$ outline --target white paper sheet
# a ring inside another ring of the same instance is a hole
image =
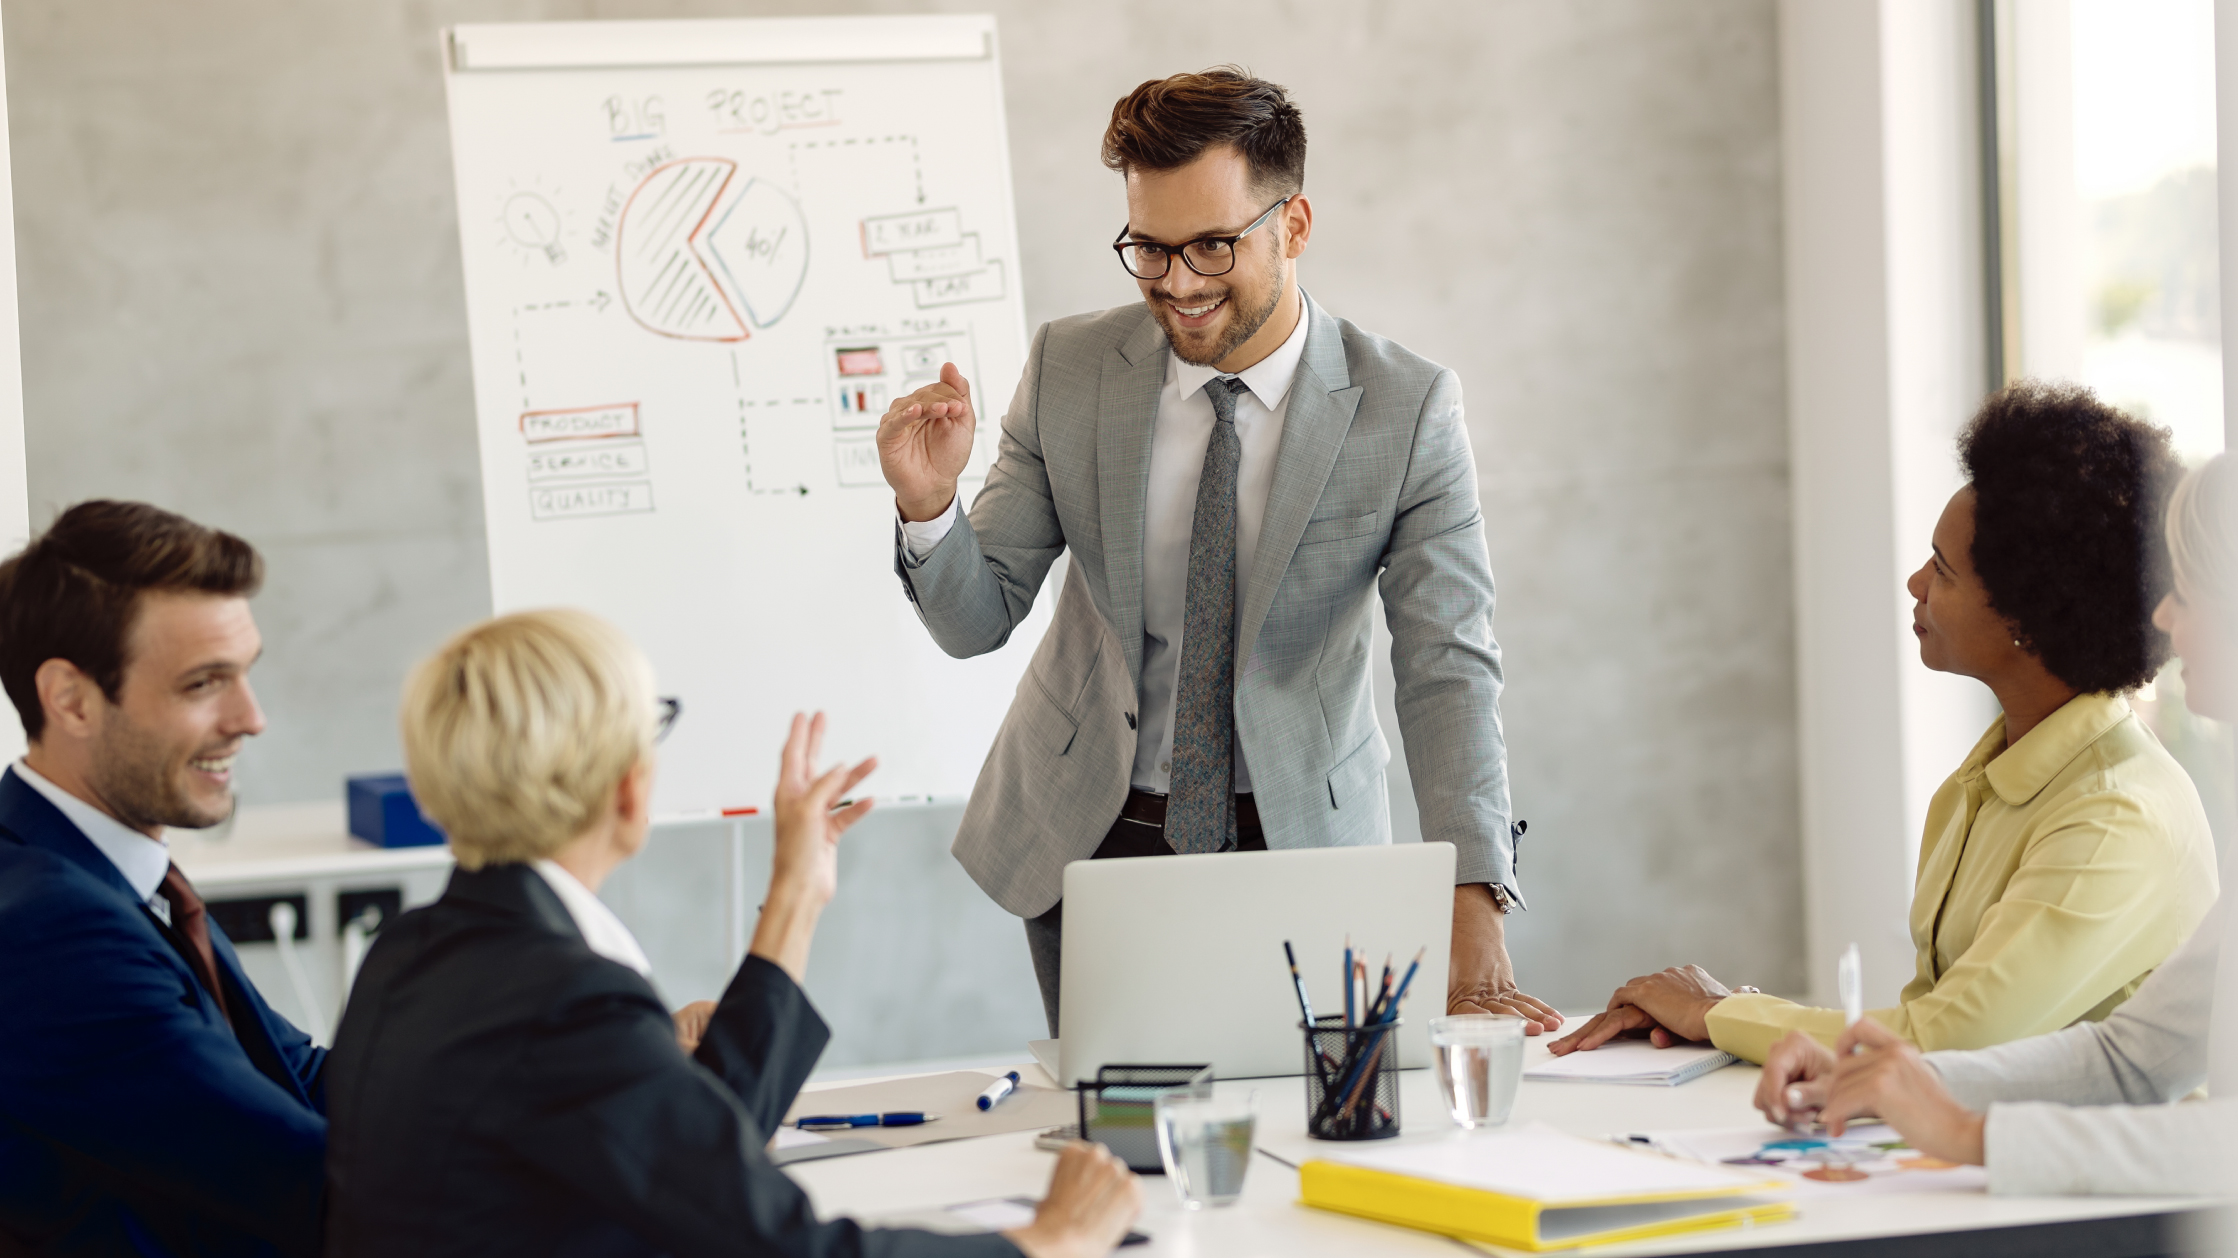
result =
[[[947,1213],[989,1231],[1002,1231],[1027,1226],[1034,1220],[1036,1202],[1027,1198],[1000,1198],[946,1207]]]
[[[1550,1059],[1525,1071],[1524,1078],[1536,1081],[1583,1082],[1667,1086],[1683,1083],[1738,1061],[1735,1056],[1713,1047],[1679,1046],[1660,1050],[1646,1040],[1617,1040],[1590,1051],[1582,1051]]]
[[[1851,1124],[1839,1140],[1820,1135],[1801,1136],[1768,1124],[1741,1128],[1622,1133],[1611,1138],[1620,1141],[1628,1139],[1676,1157],[1753,1172],[1767,1173],[1786,1182],[1797,1197],[1827,1197],[1932,1192],[1986,1193],[1987,1169],[1978,1166],[1956,1165],[1929,1158],[1902,1144],[1902,1138],[1884,1124]],[[1859,1174],[1862,1178],[1826,1177],[1828,1165]]]
[[[794,1148],[826,1143],[831,1139],[824,1135],[791,1127],[780,1127],[776,1132],[771,1148],[782,1151]]]

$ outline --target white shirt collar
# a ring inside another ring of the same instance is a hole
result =
[[[1236,374],[1261,404],[1271,413],[1281,406],[1295,378],[1304,350],[1310,322],[1310,308],[1301,289],[1295,298],[1300,304],[1299,318],[1291,334],[1266,358]],[[1185,363],[1176,355],[1169,355],[1168,379],[1178,386],[1180,396],[1186,398],[1203,388],[1210,380],[1225,374],[1213,366]]]
[[[163,882],[171,862],[167,842],[133,830],[86,801],[66,791],[31,768],[25,760],[19,759],[12,767],[17,776],[52,803],[89,840],[110,860],[143,902],[151,900]]]
[[[642,976],[651,978],[651,966],[638,941],[612,910],[572,874],[554,860],[536,860],[532,866],[559,897],[569,912],[587,945],[594,953],[632,969]]]

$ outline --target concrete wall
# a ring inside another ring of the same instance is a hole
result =
[[[1597,1006],[1615,981],[1686,959],[1774,990],[1801,987],[1775,24],[1771,0],[1313,3],[966,1],[949,5],[775,3],[753,13],[994,9],[1002,23],[1029,319],[1130,301],[1133,289],[1103,248],[1125,217],[1119,184],[1094,158],[1111,100],[1144,78],[1232,59],[1293,87],[1308,116],[1319,232],[1301,274],[1326,306],[1458,369],[1469,392],[1511,679],[1506,715],[1519,810],[1533,825],[1521,868],[1533,909],[1510,932],[1526,984],[1572,1007]],[[271,649],[258,677],[274,726],[243,761],[245,792],[261,801],[326,796],[344,773],[395,765],[393,697],[407,662],[487,605],[446,135],[434,29],[461,20],[740,14],[742,6],[692,3],[4,0],[22,286],[30,477],[35,522],[90,494],[144,496],[251,536],[273,561],[259,613]],[[952,953],[1022,964],[1014,924],[970,912],[861,920],[867,938],[939,937]],[[952,812],[893,813],[862,836],[897,853],[891,876],[959,894],[938,872]],[[1031,995],[983,1021],[988,1048],[1008,1048],[1033,1027]],[[838,973],[816,985],[828,1005],[871,975]],[[1404,777],[1393,784],[1402,838],[1414,825]],[[834,959],[878,951],[835,941]]]

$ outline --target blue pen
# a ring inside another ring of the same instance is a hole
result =
[[[976,1098],[977,1108],[982,1111],[988,1111],[1014,1091],[1020,1083],[1020,1074],[1016,1071],[1012,1071],[999,1078]]]
[[[1350,1027],[1354,1022],[1354,978],[1353,953],[1349,936],[1347,936],[1344,949],[1344,974],[1343,981],[1345,997],[1345,1026]]]
[[[795,1120],[795,1127],[805,1130],[822,1128],[843,1129],[861,1127],[900,1127],[921,1125],[938,1119],[938,1115],[906,1111],[875,1114],[808,1116]]]

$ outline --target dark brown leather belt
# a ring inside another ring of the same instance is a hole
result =
[[[1135,789],[1130,791],[1120,814],[1121,819],[1163,829],[1169,801],[1168,796]],[[1236,817],[1238,828],[1259,829],[1260,822],[1253,795],[1248,793],[1238,793],[1235,798]]]

